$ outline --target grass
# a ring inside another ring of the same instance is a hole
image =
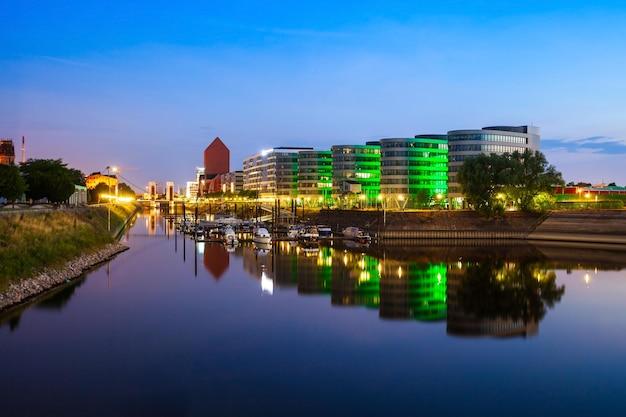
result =
[[[33,276],[45,268],[59,267],[82,254],[93,252],[106,245],[115,241],[108,231],[108,208],[100,206],[76,209],[34,213],[0,214],[0,290],[6,289],[11,282]],[[130,205],[116,205],[111,207],[111,230],[118,230],[133,212],[135,207]]]

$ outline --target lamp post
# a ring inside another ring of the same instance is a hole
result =
[[[111,215],[110,206],[111,202],[110,189],[110,167],[108,166],[106,167],[107,171],[107,184],[108,192],[107,194],[108,202],[107,206],[108,210],[108,216],[107,229],[109,233],[111,229]]]

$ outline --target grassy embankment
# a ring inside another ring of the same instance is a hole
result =
[[[14,214],[6,213],[0,215],[0,291],[6,288],[11,282],[36,275],[37,271],[47,268],[61,267],[67,262],[83,254],[92,253],[107,244],[116,241],[108,230],[108,210],[106,206],[84,208],[34,213],[23,212]],[[133,204],[110,206],[111,231],[119,230],[136,208]]]

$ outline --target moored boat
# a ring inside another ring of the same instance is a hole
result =
[[[320,239],[331,239],[333,236],[332,230],[330,226],[324,225],[317,225],[316,227],[318,232],[319,238]]]
[[[319,233],[316,227],[314,226],[306,226],[299,232],[298,236],[298,240],[302,242],[318,242],[319,238]]]
[[[256,227],[253,231],[253,242],[256,243],[266,244],[271,243],[271,235],[267,229],[263,227]]]
[[[345,238],[351,239],[355,241],[363,244],[367,244],[371,243],[371,237],[368,232],[364,231],[357,227],[346,227],[342,232]]]
[[[235,232],[234,231],[233,227],[229,225],[227,225],[223,227],[222,234],[222,239],[225,244],[229,246],[234,246],[239,244],[239,241]]]

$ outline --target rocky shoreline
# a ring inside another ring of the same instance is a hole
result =
[[[118,242],[107,245],[97,252],[90,254],[86,254],[67,262],[63,268],[57,269],[47,269],[43,271],[35,277],[22,280],[18,282],[10,284],[8,289],[4,292],[0,294],[0,312],[19,305],[47,292],[52,289],[79,277],[88,270],[93,267],[112,258],[116,255],[128,249],[128,247]]]

